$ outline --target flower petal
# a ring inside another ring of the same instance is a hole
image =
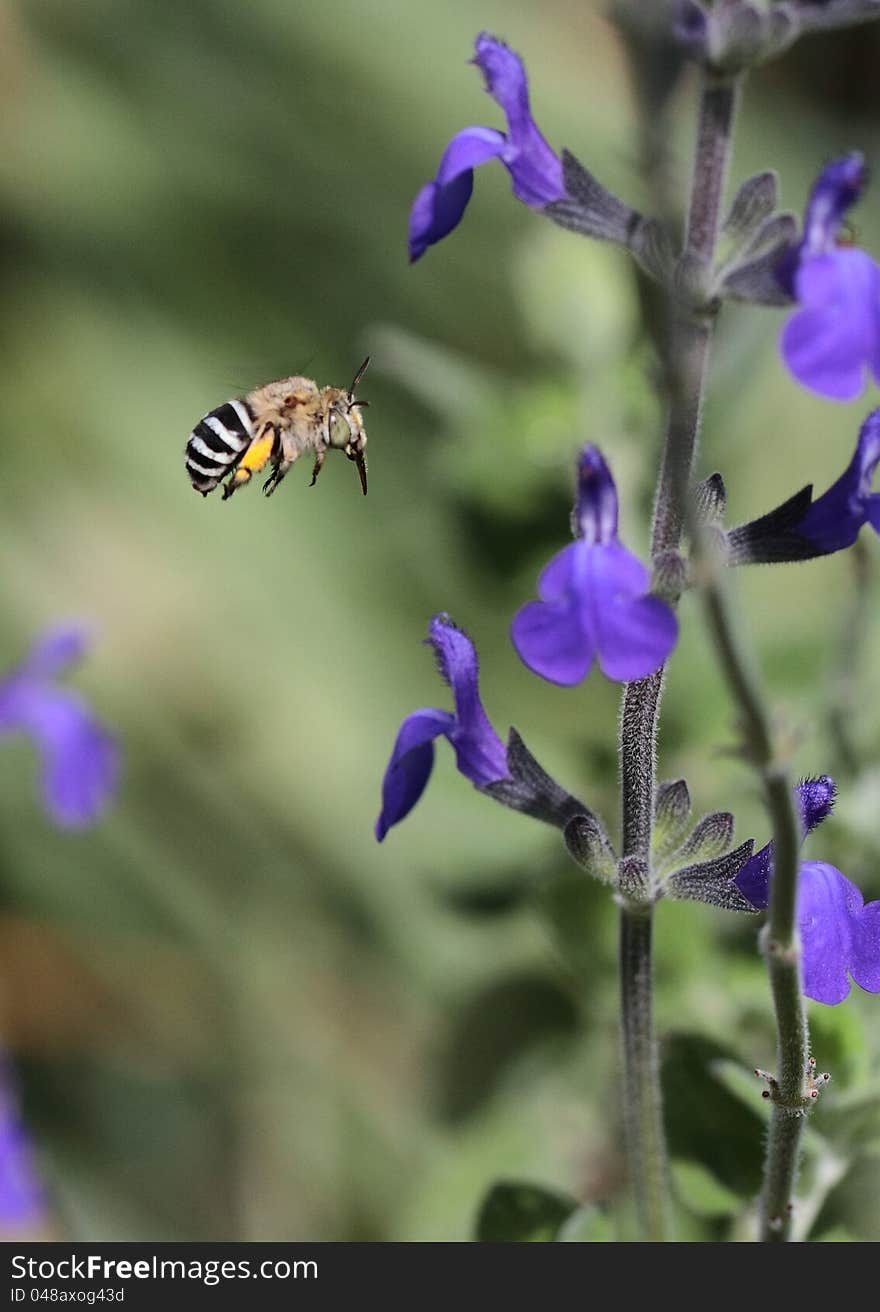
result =
[[[463,215],[473,189],[473,168],[502,154],[508,144],[504,135],[493,129],[482,127],[469,127],[457,134],[449,143],[442,157],[435,180],[426,184],[418,193],[411,209],[409,225],[409,250],[411,262],[416,262],[430,245],[439,241],[457,226]]]
[[[433,741],[440,735],[449,733],[456,721],[452,713],[432,708],[424,708],[411,713],[401,724],[383,780],[383,806],[375,828],[377,841],[382,842],[390,827],[404,819],[420,799],[432,771],[434,759]]]
[[[618,498],[613,476],[600,450],[595,445],[586,445],[579,458],[577,495],[574,516],[579,535],[589,544],[609,542],[616,537],[618,525]]]
[[[554,683],[571,686],[581,682],[590,669],[596,654],[595,639],[584,630],[582,608],[579,598],[579,582],[585,563],[586,544],[578,541],[563,549],[546,566],[539,580],[539,593],[543,600],[526,603],[515,616],[511,628],[512,642],[523,663],[536,674]]]
[[[10,1061],[4,1052],[0,1057],[0,1225],[6,1230],[32,1228],[41,1224],[47,1219],[47,1199],[37,1171],[32,1142],[22,1119]]]
[[[880,270],[867,254],[854,248],[836,248],[826,253],[803,258],[795,277],[795,292],[802,307],[784,325],[781,338],[781,351],[788,368],[801,383],[813,390],[832,399],[847,400],[855,398],[863,390],[865,369],[876,365],[878,358],[878,335],[880,331]]]
[[[768,906],[770,881],[773,865],[774,844],[770,842],[746,861],[736,876],[735,884],[755,909],[763,910]]]
[[[855,541],[862,526],[869,518],[873,524],[877,503],[876,495],[870,492],[873,476],[880,459],[880,409],[870,414],[862,425],[853,457],[843,474],[825,493],[815,500],[796,528],[797,533],[808,540],[826,554],[848,547]]]
[[[859,199],[867,178],[863,155],[859,152],[853,152],[829,163],[819,175],[812,189],[806,208],[804,222],[804,247],[811,253],[820,253],[833,245],[846,212]]]
[[[454,624],[447,614],[439,613],[431,619],[428,641],[435,651],[441,675],[452,688],[456,709],[455,724],[448,736],[456,751],[459,769],[476,785],[480,786],[507,777],[506,749],[488,719],[479,696],[479,666],[475,647],[468,635]]]
[[[81,660],[89,647],[89,632],[83,625],[70,624],[49,629],[35,642],[18,672],[30,678],[49,680],[59,677]]]
[[[619,681],[630,681],[650,675],[663,664],[674,646],[678,635],[678,624],[674,613],[668,605],[658,598],[645,595],[649,582],[648,572],[639,560],[617,540],[589,548],[589,590],[585,599],[591,615],[590,627],[595,634],[600,667],[607,677]]]
[[[496,38],[485,32],[477,38],[474,61],[483,72],[487,90],[506,113],[508,125],[508,148],[502,157],[511,174],[514,193],[522,202],[534,207],[541,207],[566,196],[561,162],[538,129],[531,115],[526,72],[521,57]]]
[[[90,825],[98,819],[115,790],[118,781],[119,763],[117,744],[94,717],[84,700],[75,693],[49,685],[22,683],[17,696],[18,728],[31,736],[41,751],[43,762],[43,797],[48,814],[60,825],[73,828]]]
[[[849,971],[853,956],[853,929],[864,900],[858,888],[833,866],[819,862],[808,862],[801,865],[798,890],[798,924],[802,947],[804,993],[815,1001],[833,1005],[843,1000],[850,992]]]
[[[880,901],[874,901],[865,906],[858,917],[853,936],[853,945],[850,966],[853,977],[858,985],[869,992],[880,992]]]

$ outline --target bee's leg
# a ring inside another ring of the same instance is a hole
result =
[[[289,470],[294,462],[288,459],[280,458],[273,464],[272,472],[269,477],[263,485],[263,492],[268,497],[274,492]]]
[[[263,469],[276,450],[277,440],[276,429],[270,425],[253,440],[224,486],[223,499],[228,499],[238,488],[251,480],[253,474]]]
[[[316,457],[309,486],[314,486],[323,467],[326,456],[326,447],[322,446],[317,449]]]

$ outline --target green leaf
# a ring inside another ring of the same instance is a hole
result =
[[[556,1240],[560,1242],[613,1242],[615,1238],[614,1228],[610,1217],[595,1206],[578,1207],[563,1223],[556,1234]]]
[[[577,1202],[568,1196],[537,1186],[525,1183],[503,1182],[491,1187],[480,1209],[476,1225],[476,1237],[479,1242],[549,1242],[555,1240],[564,1222],[579,1210]]]
[[[880,1094],[876,1088],[868,1088],[851,1094],[827,1099],[824,1105],[821,1100],[816,1115],[816,1128],[836,1149],[851,1152],[858,1149],[863,1150],[880,1142]]]
[[[662,1061],[662,1077],[665,1113],[671,1157],[698,1165],[713,1176],[721,1187],[742,1197],[751,1197],[759,1192],[762,1180],[764,1120],[760,1110],[760,1088],[755,1088],[755,1111],[744,1105],[719,1076],[719,1063],[732,1061],[739,1063],[735,1053],[703,1035],[679,1033],[670,1036],[664,1045]]]
[[[674,1187],[678,1196],[686,1207],[698,1215],[710,1217],[728,1216],[739,1211],[742,1205],[740,1196],[723,1185],[712,1172],[698,1162],[681,1160],[672,1163],[671,1170]]]
[[[862,1020],[856,1008],[847,1006],[833,1006],[814,1005],[809,1008],[809,1019],[812,1051],[816,1057],[819,1071],[830,1071],[836,1089],[851,1086],[861,1078],[867,1078],[869,1071],[868,1048]]]

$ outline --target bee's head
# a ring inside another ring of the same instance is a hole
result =
[[[339,390],[332,402],[328,418],[327,434],[330,447],[342,450],[348,459],[356,463],[363,492],[367,495],[367,466],[364,452],[367,444],[367,436],[360,410],[369,403],[357,401],[355,397],[356,388],[368,366],[370,357],[367,357],[357,372],[348,391]]]

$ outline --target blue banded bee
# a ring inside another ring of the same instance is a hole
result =
[[[363,494],[367,495],[366,433],[360,411],[369,403],[355,400],[355,391],[369,364],[368,356],[359,368],[349,388],[319,387],[313,379],[295,375],[263,386],[238,399],[230,400],[204,416],[189,436],[185,450],[186,466],[193,487],[206,496],[224,480],[224,501],[269,463],[272,472],[262,487],[267,496],[273,493],[296,460],[308,450],[315,454],[310,486],[315,484],[329,449],[342,450],[348,459],[356,463]]]

